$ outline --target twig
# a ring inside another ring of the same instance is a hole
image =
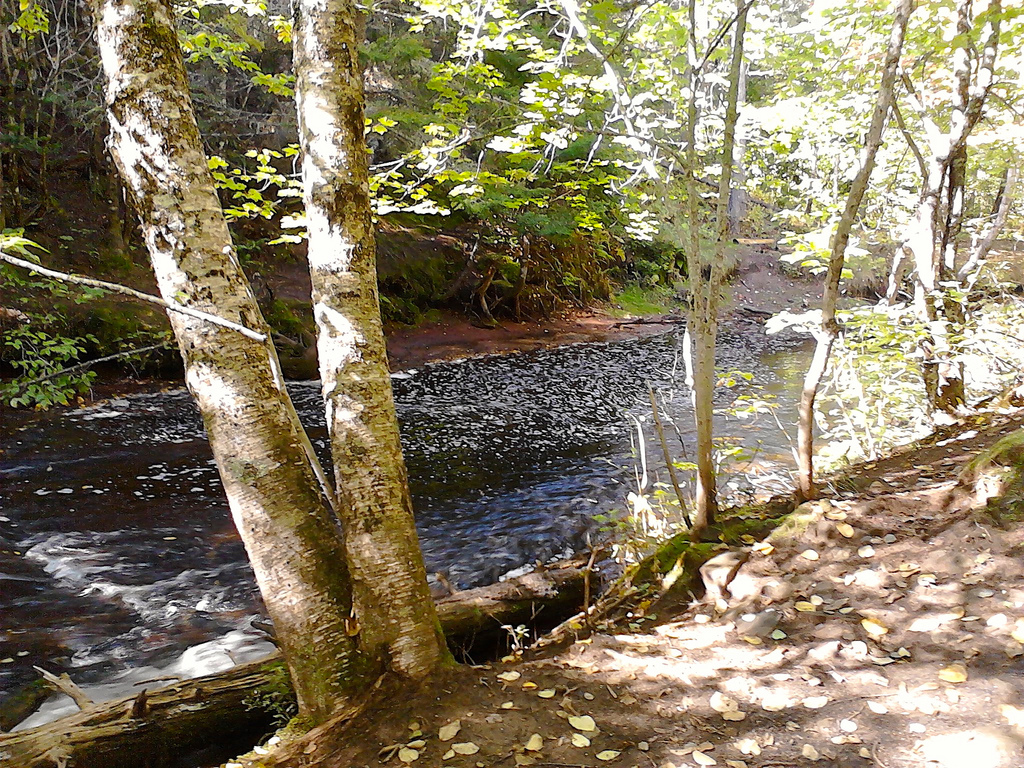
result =
[[[55,271],[29,261],[20,259],[0,250],[0,260],[57,280],[118,293],[162,307],[167,310],[205,321],[238,332],[251,339],[261,342],[268,340],[266,334],[260,333],[232,321],[198,310],[120,285],[77,275]]]
[[[70,697],[81,711],[93,706],[94,703],[84,691],[76,684],[71,679],[67,673],[63,673],[59,677],[38,666],[32,667],[41,675],[46,682],[58,691]]]
[[[24,382],[14,382],[20,392],[28,387],[60,376],[70,374],[82,369],[88,368],[94,365],[123,357],[137,355],[167,347],[170,342],[167,341],[141,348],[129,350],[82,362],[75,365],[52,372]]]
[[[685,505],[683,495],[671,456],[658,410],[655,393],[652,385],[648,382],[649,397],[652,407],[652,416],[660,441],[669,475],[680,506],[681,515],[685,525],[689,529],[689,522],[685,513]]]

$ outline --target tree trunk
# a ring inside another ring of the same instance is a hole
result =
[[[369,191],[367,151],[364,136],[363,82],[359,63],[355,5],[351,0],[300,0],[295,4],[294,57],[299,134],[303,152],[302,173],[309,238],[309,258],[321,380],[336,480],[336,510],[340,518],[352,582],[352,617],[360,648],[372,659],[388,662],[393,670],[412,678],[423,678],[448,656],[429,591],[417,535],[400,441],[380,314]]]
[[[1016,186],[1018,178],[1018,170],[1016,165],[1011,164],[1007,168],[997,196],[998,205],[993,214],[993,219],[986,231],[974,245],[970,257],[958,272],[958,279],[966,282],[969,288],[974,286],[978,273],[1004,226],[1015,199]]]
[[[925,113],[919,98],[917,105],[930,138],[930,153],[917,209],[904,237],[905,246],[913,256],[916,271],[915,302],[919,316],[926,327],[920,346],[923,354],[922,373],[929,406],[932,410],[955,411],[964,402],[963,381],[951,339],[962,331],[963,319],[956,310],[949,316],[950,307],[945,295],[948,287],[942,285],[948,272],[943,246],[948,242],[948,227],[939,228],[940,221],[946,221],[940,206],[943,189],[949,189],[947,199],[959,206],[955,190],[956,165],[966,150],[967,139],[982,116],[984,103],[993,82],[1001,16],[1001,0],[992,0],[986,12],[976,72],[971,79],[972,43],[970,39],[972,3],[968,0],[958,0],[955,39],[961,42],[953,54],[953,108],[948,132],[941,132]]]
[[[187,385],[200,409],[230,507],[288,663],[302,714],[314,721],[325,720],[345,697],[364,682],[365,664],[351,636],[351,600],[341,535],[320,491],[308,441],[287,394],[274,345],[180,313],[169,315],[185,364]],[[138,214],[158,285],[164,299],[225,318],[265,334],[269,333],[238,262],[203,153],[169,0],[91,0],[105,75],[111,151]]]
[[[852,184],[843,213],[836,227],[823,292],[820,327],[816,333],[816,346],[812,361],[805,376],[798,411],[798,434],[797,449],[798,471],[798,492],[804,501],[816,498],[818,493],[814,483],[813,458],[814,403],[839,329],[835,318],[842,272],[850,233],[869,183],[893,98],[900,57],[909,17],[913,9],[913,0],[895,0],[892,10],[893,22],[885,58],[879,91],[866,138],[860,168]]]
[[[713,394],[714,346],[710,347],[711,371],[709,378],[706,362],[709,351],[707,343],[709,332],[705,318],[705,284],[710,282],[710,266],[705,263],[701,247],[697,172],[696,129],[698,118],[697,95],[700,79],[700,64],[696,47],[697,33],[696,0],[689,0],[687,53],[689,68],[689,89],[685,135],[687,150],[686,188],[688,229],[687,269],[691,290],[691,304],[687,329],[687,353],[689,354],[689,339],[693,342],[692,365],[688,367],[695,418],[697,446],[696,451],[697,472],[695,494],[695,507],[691,530],[694,539],[698,541],[704,531],[714,520],[716,512],[716,495],[709,388]]]

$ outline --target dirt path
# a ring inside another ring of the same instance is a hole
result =
[[[998,522],[978,507],[972,489],[957,485],[957,474],[969,459],[1024,423],[1019,411],[981,426],[950,430],[885,461],[861,466],[824,501],[799,508],[804,524],[755,547],[717,604],[710,599],[637,606],[631,616],[557,652],[527,652],[526,660],[460,668],[419,696],[386,701],[356,725],[315,734],[290,751],[289,765],[485,768],[520,765],[556,768],[676,768],[714,765],[753,768],[816,766],[899,768],[1021,768],[1024,764],[1024,524]]]

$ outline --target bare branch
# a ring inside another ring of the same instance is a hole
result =
[[[0,260],[21,268],[26,269],[51,278],[74,284],[105,290],[124,295],[162,307],[167,310],[205,321],[237,332],[253,340],[261,342],[268,340],[266,334],[260,333],[232,321],[198,310],[120,285],[82,276],[61,272],[43,267],[30,261],[15,257],[0,250]]]

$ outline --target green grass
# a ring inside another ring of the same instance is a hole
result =
[[[671,287],[667,286],[646,287],[633,283],[623,287],[621,291],[614,295],[612,303],[617,315],[635,315],[639,316],[664,314],[680,306]]]

